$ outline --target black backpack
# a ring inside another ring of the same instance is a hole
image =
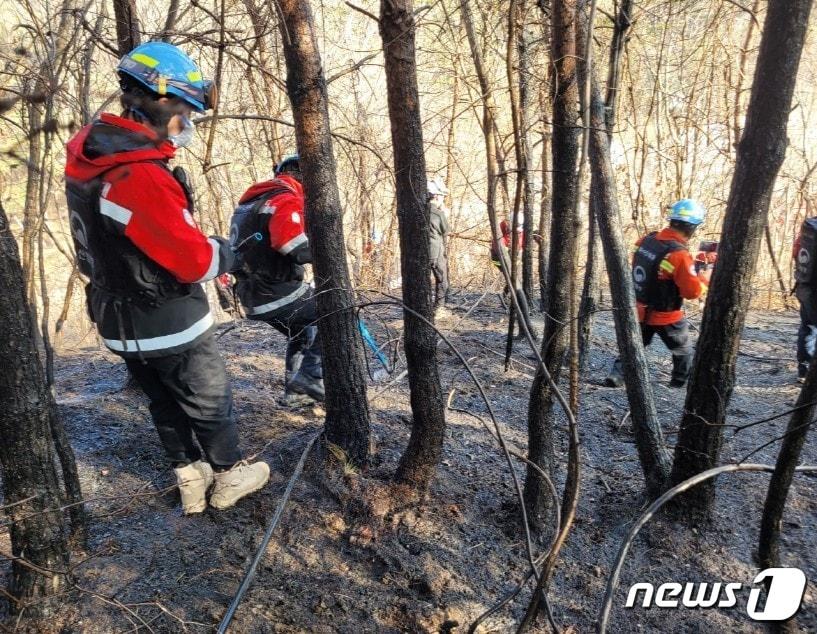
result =
[[[795,278],[798,283],[805,284],[811,284],[815,283],[817,276],[817,218],[810,218],[805,220],[801,227],[799,249],[795,256]]]

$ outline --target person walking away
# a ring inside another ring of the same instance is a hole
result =
[[[448,300],[449,290],[449,273],[447,257],[446,239],[449,232],[448,211],[445,205],[445,196],[449,193],[441,179],[427,180],[429,219],[429,252],[431,269],[435,282],[434,305],[435,311],[440,310]]]
[[[807,218],[803,223],[794,243],[793,250],[793,256],[795,263],[795,293],[800,305],[800,323],[797,340],[797,375],[799,383],[804,381],[811,361],[814,355],[817,341],[817,218]]]
[[[241,461],[230,382],[213,336],[214,322],[202,284],[233,268],[235,256],[224,238],[204,236],[193,219],[193,198],[183,170],[167,165],[179,148],[187,146],[195,136],[190,115],[211,108],[215,90],[185,53],[168,43],[150,42],[139,46],[121,59],[117,68],[121,90],[122,115],[104,114],[78,132],[68,143],[65,175],[70,224],[79,270],[90,279],[86,291],[89,314],[107,348],[123,358],[133,377],[150,400],[150,413],[178,481],[184,513],[199,513],[207,507],[206,490],[213,484],[210,505],[221,510],[262,487],[269,479],[269,466],[262,461],[251,464]]]
[[[492,264],[501,271],[501,253],[505,254],[506,262],[510,262],[510,253],[512,242],[512,229],[510,223],[506,220],[501,220],[500,225],[501,236],[498,241],[491,241],[490,255]],[[524,314],[516,316],[519,326],[518,338],[524,338],[524,330],[521,322],[524,318],[532,335],[535,340],[539,337],[530,324],[530,311],[526,296],[517,279],[516,295],[518,303]],[[516,241],[517,253],[521,254],[524,248],[525,236],[522,227],[517,227],[516,234]],[[502,300],[506,308],[510,303],[510,290],[506,281],[503,289]]]
[[[693,350],[689,334],[689,325],[683,310],[683,300],[697,299],[703,295],[708,288],[711,271],[706,267],[697,272],[695,262],[688,249],[688,242],[705,219],[705,209],[693,199],[682,199],[672,205],[669,216],[669,226],[658,232],[651,233],[638,240],[632,263],[632,274],[643,343],[647,347],[657,333],[672,354],[673,368],[669,386],[679,388],[686,385],[693,360]],[[605,381],[607,387],[621,387],[624,382],[621,361],[618,357]],[[714,254],[709,254],[708,263],[714,263]]]
[[[263,238],[245,250],[243,266],[235,272],[237,294],[248,318],[265,322],[288,337],[285,361],[285,390],[283,403],[290,406],[304,405],[325,400],[319,330],[316,325],[318,316],[314,290],[304,279],[304,265],[313,262],[305,224],[303,187],[298,154],[283,158],[275,169],[273,179],[253,184],[241,197],[231,220],[230,240],[235,246],[244,243],[258,232]]]

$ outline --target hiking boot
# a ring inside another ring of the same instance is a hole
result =
[[[302,394],[291,392],[287,390],[282,397],[278,401],[280,405],[291,408],[297,408],[306,407],[318,404],[320,403],[307,394]]]
[[[231,507],[240,499],[260,489],[267,483],[270,473],[269,467],[265,462],[261,461],[252,464],[248,464],[242,461],[229,470],[224,472],[214,474],[215,482],[212,494],[210,498],[210,505],[217,509],[225,509]]]
[[[183,511],[186,514],[202,513],[207,506],[206,493],[207,489],[211,486],[214,480],[213,468],[206,462],[199,460],[183,467],[174,469],[180,493]]]
[[[619,388],[624,385],[623,378],[619,375],[614,374],[610,374],[605,378],[604,383],[604,387]]]
[[[322,379],[305,375],[301,372],[297,372],[288,383],[286,386],[286,394],[292,393],[300,395],[307,395],[317,401],[322,402],[325,400],[324,384]]]
[[[603,385],[606,387],[619,388],[624,385],[624,377],[622,372],[620,359],[616,359],[608,375],[604,380]]]

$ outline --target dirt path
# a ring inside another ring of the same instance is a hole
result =
[[[444,460],[427,501],[416,509],[400,508],[402,493],[389,483],[410,427],[406,380],[386,390],[373,404],[375,452],[371,468],[363,475],[343,474],[340,466],[324,471],[322,456],[313,456],[233,626],[232,632],[337,632],[466,631],[469,623],[512,587],[526,571],[516,500],[505,461],[477,418],[449,411]],[[184,518],[173,493],[158,493],[172,482],[142,396],[119,388],[125,376],[116,358],[91,349],[60,358],[58,376],[61,409],[78,455],[83,486],[95,516],[89,553],[77,555],[77,585],[91,591],[77,595],[54,628],[70,632],[155,631],[212,631],[230,600],[308,436],[321,425],[321,412],[285,410],[276,402],[282,391],[284,339],[262,324],[241,323],[219,340],[233,378],[243,444],[247,453],[261,452],[274,471],[270,485],[254,498],[232,510]],[[716,513],[711,525],[690,532],[662,517],[642,531],[625,566],[611,631],[751,632],[764,630],[747,618],[743,605],[756,570],[751,558],[768,476],[736,474],[720,480]],[[583,457],[582,494],[576,522],[549,593],[558,622],[582,632],[592,631],[608,574],[620,541],[645,504],[632,435],[620,423],[627,408],[624,392],[599,386],[615,352],[610,316],[602,312],[597,323],[580,418]],[[793,355],[797,319],[793,313],[752,314],[745,331],[738,370],[739,383],[728,412],[730,424],[742,424],[786,410],[797,396]],[[505,327],[496,299],[492,297],[461,322],[455,315],[441,321],[488,389],[508,441],[522,452],[526,442],[525,415],[533,364],[522,351],[507,374],[500,371]],[[627,587],[641,581],[659,584],[669,581],[736,581],[746,584],[735,609],[703,610],[623,609]],[[813,479],[802,475],[796,480],[784,526],[784,563],[802,568],[810,580],[817,578],[817,538],[814,533],[817,499]],[[674,440],[684,392],[668,389],[670,356],[658,341],[650,350],[658,405],[670,443]],[[456,389],[451,405],[483,416],[487,411],[454,356],[442,349],[444,389]],[[726,431],[723,461],[734,461],[782,432],[786,418],[737,433]],[[524,609],[524,597],[488,621],[483,631],[510,631]],[[817,631],[814,588],[810,582],[798,624],[805,631]],[[773,463],[777,445],[755,454],[753,461]],[[815,463],[817,455],[812,441],[805,448],[804,462]],[[566,457],[564,429],[558,437]]]

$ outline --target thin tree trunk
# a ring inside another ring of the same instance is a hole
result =
[[[590,118],[590,162],[592,173],[591,206],[595,212],[605,259],[612,298],[617,343],[624,370],[626,392],[631,411],[637,450],[646,482],[647,491],[652,496],[658,495],[666,485],[670,469],[670,456],[666,450],[649,380],[649,371],[635,308],[635,295],[632,283],[628,249],[624,241],[614,175],[610,159],[609,138],[605,122],[605,106],[594,78],[591,73]],[[587,69],[580,65],[580,73],[586,77]]]
[[[791,308],[789,299],[790,294],[786,285],[782,271],[772,243],[771,231],[767,223],[764,229],[765,242],[773,267],[775,271],[778,284],[781,292],[784,305],[787,309]]]
[[[600,265],[601,247],[597,223],[597,212],[594,208],[600,198],[595,171],[591,176],[589,214],[588,252],[580,310],[579,341],[580,367],[582,371],[586,369],[595,312],[598,308],[601,290],[600,279]],[[634,0],[623,0],[616,17],[609,56],[605,104],[605,125],[608,135],[608,140],[612,140],[612,135],[616,120],[616,100],[620,71],[620,66],[628,31],[631,26],[630,16]]]
[[[412,0],[380,0],[380,32],[383,43],[396,184],[397,212],[399,225],[404,302],[408,310],[404,310],[405,347],[413,421],[411,437],[397,471],[397,479],[410,483],[422,491],[428,487],[441,457],[445,426],[443,399],[436,356],[437,337],[434,328],[415,313],[432,323],[433,317],[429,247],[429,218],[427,204],[426,173],[415,52],[415,25]]]
[[[287,88],[293,111],[296,137],[304,178],[307,222],[314,267],[326,393],[326,439],[343,448],[350,460],[363,466],[368,458],[370,425],[362,351],[353,306],[354,300],[346,257],[342,216],[330,130],[326,84],[314,29],[310,3],[305,0],[278,0],[281,15],[280,26],[287,69]]]
[[[470,7],[469,0],[460,0],[460,10],[462,22],[465,29],[481,91],[483,111],[483,118],[481,123],[486,149],[487,188],[486,203],[486,209],[489,219],[491,234],[492,244],[500,244],[498,219],[496,213],[496,192],[498,177],[496,138],[494,134],[496,109],[483,64],[482,53],[477,42],[475,29]],[[507,270],[511,270],[502,249],[498,249],[499,256],[505,261]]]
[[[452,98],[446,143],[446,170],[445,183],[448,188],[452,190],[453,176],[455,143],[456,139],[456,130],[457,110],[459,106],[459,93],[460,87],[459,74],[457,70],[459,66],[459,53],[457,53],[453,67],[453,79]],[[457,227],[452,227],[455,231]]]
[[[578,318],[578,344],[579,366],[580,372],[584,372],[587,367],[594,317],[599,307],[600,295],[600,266],[601,250],[595,206],[599,199],[599,194],[592,191],[597,186],[596,179],[591,176],[591,190],[588,208],[588,248]]]
[[[24,608],[27,616],[45,617],[53,613],[54,601],[48,598],[62,592],[66,576],[60,572],[66,570],[69,555],[61,510],[47,511],[60,508],[61,493],[54,465],[51,440],[50,419],[54,415],[33,335],[36,329],[28,303],[17,245],[4,210],[0,207],[0,369],[0,457],[5,504],[12,505],[6,512],[13,523],[11,529],[12,553],[37,567],[57,572],[38,572],[18,561],[12,562],[11,594],[21,603],[11,604],[18,612]]]
[[[115,18],[117,41],[117,46],[120,56],[124,56],[141,43],[140,23],[138,17],[135,0],[113,0],[114,14]]]
[[[714,271],[706,304],[673,465],[672,482],[677,483],[718,464],[725,414],[734,385],[735,369],[740,337],[752,292],[751,288],[775,179],[784,159],[787,140],[786,130],[812,2],[808,0],[769,0],[744,131],[738,150],[738,156],[725,216],[718,265]],[[709,481],[687,492],[679,502],[687,517],[706,515],[712,507],[715,485]]]
[[[547,256],[550,244],[551,206],[551,200],[549,184],[551,177],[548,158],[550,151],[550,134],[544,130],[541,137],[542,147],[542,166],[541,170],[542,180],[538,233],[540,237],[538,244],[538,262],[540,305],[540,312],[546,312],[548,267]]]
[[[778,456],[775,468],[769,484],[761,522],[758,553],[758,562],[762,568],[779,567],[780,563],[779,543],[783,515],[795,469],[799,464],[800,456],[810,428],[814,421],[817,397],[817,363],[812,363],[790,419]]]
[[[573,269],[573,256],[577,246],[577,228],[578,224],[576,199],[579,195],[576,170],[579,152],[578,87],[576,79],[576,47],[575,28],[576,0],[560,0],[553,3],[551,51],[551,58],[556,74],[554,85],[552,155],[553,167],[552,212],[545,323],[541,354],[554,382],[558,382],[568,342],[570,312],[570,279]],[[546,472],[554,468],[553,424],[553,395],[540,367],[532,384],[528,409],[528,458]],[[545,527],[551,503],[547,484],[535,469],[528,466],[525,485],[525,503],[532,527],[538,531]]]
[[[520,3],[520,21],[517,38],[518,71],[519,93],[519,121],[521,131],[520,135],[525,161],[524,171],[520,170],[517,175],[522,178],[523,188],[522,202],[524,239],[522,254],[522,287],[529,307],[533,302],[534,269],[533,265],[534,203],[529,161],[530,157],[529,128],[533,94],[529,82],[529,77],[532,72],[530,54],[530,39],[525,28],[525,1]]]
[[[159,38],[163,41],[169,41],[169,35],[175,28],[179,10],[179,0],[170,0],[167,11],[167,14],[164,26]]]

